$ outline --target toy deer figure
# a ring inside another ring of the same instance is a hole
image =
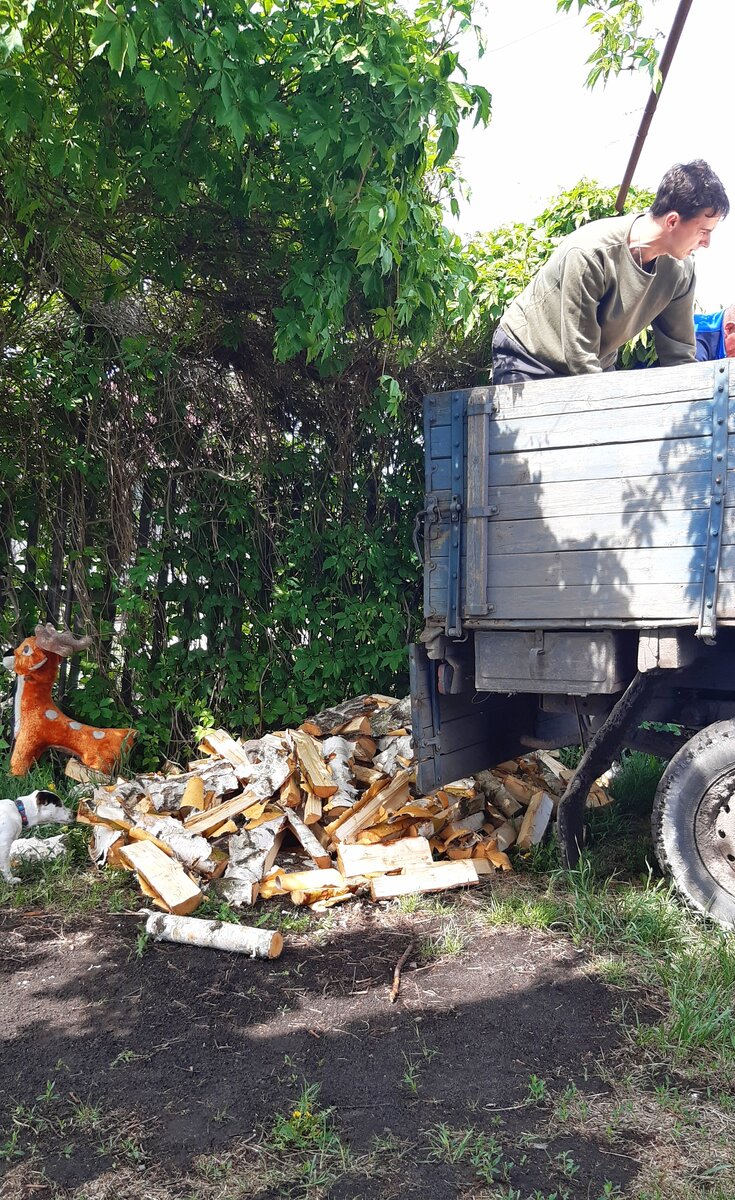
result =
[[[10,767],[11,775],[23,776],[46,749],[54,748],[78,757],[87,767],[111,774],[124,745],[131,745],[137,733],[132,729],[100,729],[84,725],[62,713],[52,698],[52,688],[57,676],[61,657],[68,657],[88,647],[92,641],[89,637],[75,638],[69,631],[57,632],[51,624],[36,626],[35,635],[24,640],[11,655],[3,659],[3,665],[17,675],[14,709],[14,741]]]

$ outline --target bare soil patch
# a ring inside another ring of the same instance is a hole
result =
[[[395,1144],[393,1171],[341,1177],[321,1193],[338,1199],[413,1195],[425,1200],[492,1195],[467,1162],[429,1161],[430,1130],[441,1124],[461,1131],[472,1127],[498,1140],[512,1169],[505,1183],[521,1191],[595,1198],[609,1180],[623,1187],[635,1164],[618,1142],[613,1153],[603,1139],[533,1141],[552,1100],[572,1084],[583,1094],[603,1091],[596,1067],[614,1058],[624,1036],[614,1014],[616,994],[586,969],[588,959],[566,939],[537,931],[486,928],[470,922],[468,946],[460,953],[429,963],[410,957],[396,1005],[387,997],[395,964],[411,940],[418,942],[438,926],[437,915],[354,906],[302,936],[286,935],[283,957],[271,963],[165,944],[151,945],[136,958],[137,921],[129,916],[64,919],[39,913],[5,914],[0,921],[0,1020],[4,1090],[0,1143],[16,1129],[17,1149],[2,1166],[5,1197],[101,1196],[117,1170],[118,1195],[150,1195],[194,1195],[192,1180],[203,1157],[256,1154],[278,1115],[292,1111],[303,1082],[320,1084],[320,1105],[334,1108],[334,1127],[355,1155],[370,1155],[371,1147]],[[571,1178],[559,1174],[563,1152],[572,1153],[576,1170]],[[547,1086],[534,1102],[531,1076]],[[285,1195],[258,1189],[240,1195]]]

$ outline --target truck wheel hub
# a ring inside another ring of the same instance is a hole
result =
[[[729,802],[721,805],[715,819],[715,828],[718,850],[735,872],[735,796]]]
[[[697,812],[695,823],[695,835],[698,851],[707,869],[714,879],[731,894],[735,894],[735,774],[729,772],[713,783],[704,793]]]

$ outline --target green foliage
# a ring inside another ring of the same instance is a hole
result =
[[[643,5],[638,0],[576,0],[577,10],[591,9],[586,22],[598,43],[586,62],[591,66],[585,83],[592,89],[599,80],[606,84],[611,75],[615,76],[624,71],[642,71],[649,75],[653,88],[658,91],[663,81],[658,63],[659,53],[655,41],[663,35],[647,36],[640,32],[644,17]],[[575,0],[557,0],[557,11],[569,12],[574,6]]]
[[[247,339],[249,321],[261,319],[264,286],[272,281],[276,351],[281,359],[302,352],[325,367],[346,363],[351,354],[351,307],[357,304],[365,321],[389,327],[415,345],[427,336],[444,304],[469,303],[459,243],[442,225],[439,197],[454,198],[456,183],[452,162],[461,118],[489,119],[490,98],[485,89],[468,84],[457,54],[457,37],[471,26],[471,3],[424,0],[411,15],[390,0],[266,0],[250,7],[237,0],[215,0],[205,8],[189,0],[144,0],[116,5],[44,0],[8,0],[0,5],[0,102],[2,205],[8,223],[5,236],[8,313],[21,316],[29,272],[48,259],[62,294],[83,311],[156,285],[213,300],[221,306],[219,335],[233,346]]]
[[[489,361],[489,337],[501,311],[572,223],[601,215],[610,194],[585,183],[559,199],[531,226],[499,231],[465,250],[442,224],[442,202],[455,206],[458,186],[452,159],[461,118],[488,119],[491,97],[468,83],[457,55],[457,36],[472,27],[471,3],[425,0],[409,14],[391,0],[268,0],[250,7],[224,0],[203,7],[186,0],[119,4],[0,0],[0,340],[2,344],[0,451],[7,466],[0,502],[0,638],[16,645],[41,618],[95,633],[89,657],[62,664],[57,699],[75,718],[98,725],[137,727],[134,766],[155,766],[163,755],[184,760],[197,734],[217,724],[252,734],[292,723],[352,693],[408,691],[406,648],[420,619],[421,566],[413,552],[410,531],[423,494],[419,399],[424,391],[472,381]]]
[[[89,661],[63,664],[58,698],[81,721],[137,727],[136,765],[183,753],[193,734],[218,722],[250,732],[298,721],[308,712],[359,690],[407,691],[406,647],[416,620],[421,579],[409,535],[422,492],[417,400],[429,379],[415,364],[446,317],[461,323],[471,311],[474,268],[442,223],[442,201],[455,202],[454,152],[460,119],[488,120],[490,95],[466,81],[456,42],[471,26],[471,4],[426,0],[410,14],[390,0],[194,4],[184,0],[117,5],[0,0],[0,341],[3,346],[1,454],[9,469],[0,500],[1,637],[16,644],[41,619],[73,623],[98,635]]]

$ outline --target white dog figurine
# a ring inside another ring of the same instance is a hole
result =
[[[0,799],[0,873],[9,885],[19,884],[21,879],[11,873],[10,861],[12,844],[19,838],[23,829],[47,823],[71,823],[74,819],[73,814],[60,803],[57,796],[49,790],[37,790],[27,795],[16,799]]]

